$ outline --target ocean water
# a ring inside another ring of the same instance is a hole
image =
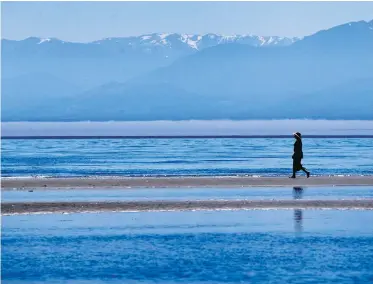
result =
[[[37,176],[41,177],[94,176],[230,176],[238,175],[279,176],[287,175],[291,172],[292,162],[293,139],[265,138],[256,139],[218,138],[216,139],[44,139],[19,139],[3,140],[1,147],[2,152],[1,159],[2,177],[16,177]],[[303,142],[304,158],[303,164],[310,170],[313,175],[373,175],[373,138],[305,138]]]
[[[81,214],[20,215],[3,217],[2,240],[2,283],[373,283],[373,226],[368,226],[371,222],[373,213],[369,211],[305,210],[291,210],[208,211],[185,212],[152,212]]]

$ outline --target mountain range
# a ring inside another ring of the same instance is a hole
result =
[[[89,88],[112,81],[123,82],[130,78],[160,67],[168,65],[177,59],[217,45],[229,43],[240,43],[252,46],[286,46],[298,40],[298,38],[270,37],[264,37],[249,35],[224,36],[215,34],[200,35],[155,33],[138,37],[110,38],[88,43],[78,43],[68,42],[53,38],[40,38],[32,37],[19,41],[2,39],[3,78],[13,78],[21,75],[39,73],[46,73],[67,81],[80,85],[85,88]]]
[[[94,120],[141,120],[220,119],[326,118],[331,119],[373,119],[373,22],[360,21],[342,25],[301,38],[265,37],[249,35],[223,36],[214,34],[200,35],[172,34],[153,34],[123,38],[110,38],[88,43],[74,43],[53,39],[28,38],[20,41],[2,40],[2,120],[51,120],[55,121]]]

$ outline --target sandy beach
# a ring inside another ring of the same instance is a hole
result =
[[[162,210],[166,211],[171,210],[213,210],[272,209],[358,209],[373,210],[373,200],[206,200],[196,201],[141,201],[119,202],[23,202],[3,203],[1,208],[2,214],[58,213],[102,212],[107,211],[113,212],[118,211],[124,212],[127,211],[158,211]]]
[[[170,177],[134,178],[47,178],[2,178],[1,183],[2,190],[19,189],[42,188],[52,188],[56,189],[61,188],[77,188],[81,189],[86,188],[134,188],[138,187],[145,188],[167,188],[190,187],[277,187],[282,186],[286,187],[303,186],[347,186],[351,185],[358,186],[364,186],[373,185],[373,176],[345,176],[341,177],[337,176],[328,177],[327,175],[322,177],[312,177],[308,179],[304,177],[300,177],[295,179],[291,179],[287,177]]]

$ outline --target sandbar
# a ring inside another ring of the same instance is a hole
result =
[[[250,177],[246,176],[220,177],[213,177],[111,177],[89,178],[1,178],[1,186],[3,190],[41,188],[65,189],[104,188],[116,188],[120,189],[133,188],[169,188],[192,187],[284,187],[307,186],[373,186],[373,176],[320,176],[307,178],[301,177],[295,179],[291,179],[287,177]]]

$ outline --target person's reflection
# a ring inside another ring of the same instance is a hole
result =
[[[303,218],[303,213],[301,209],[294,209],[294,224],[295,230],[298,234],[299,233],[303,231],[303,226],[302,222]],[[293,195],[294,199],[302,199],[303,192],[303,188],[299,187],[293,187]]]

